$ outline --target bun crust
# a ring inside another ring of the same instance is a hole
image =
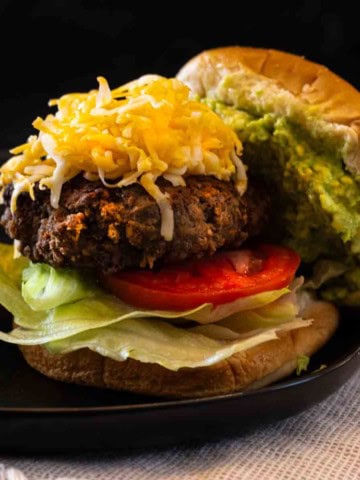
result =
[[[261,75],[273,81],[281,88],[286,90],[305,103],[315,107],[325,121],[350,127],[358,138],[360,134],[360,92],[355,88],[326,67],[310,61],[296,55],[275,50],[235,46],[215,49],[203,52],[191,59],[178,73],[178,78],[185,83],[196,93],[203,96],[216,89],[221,79],[226,75],[244,69],[257,75]],[[358,148],[352,159],[344,159],[350,170],[360,174],[360,145],[358,141]]]
[[[175,372],[154,364],[143,363],[130,359],[123,362],[117,362],[86,349],[79,350],[68,354],[58,355],[50,354],[43,346],[25,346],[19,347],[29,365],[50,378],[66,382],[133,392],[141,394],[174,398],[182,398],[201,397],[233,393],[242,390],[262,387],[292,373],[296,368],[298,355],[310,356],[325,344],[336,330],[338,323],[338,311],[332,304],[316,301],[309,306],[304,316],[314,320],[311,326],[287,332],[281,333],[279,339],[270,341],[248,350],[234,355],[227,360],[211,366],[192,369],[185,368]]]

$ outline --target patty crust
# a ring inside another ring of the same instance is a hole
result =
[[[186,187],[175,187],[163,179],[159,180],[158,185],[168,196],[174,212],[174,235],[172,241],[166,242],[160,234],[161,220],[159,209],[154,199],[138,184],[120,188],[107,188],[99,181],[91,182],[79,176],[63,184],[59,207],[55,209],[50,204],[49,190],[40,190],[36,185],[34,202],[26,192],[18,195],[16,212],[12,213],[9,206],[13,186],[6,187],[3,197],[5,208],[1,218],[1,223],[10,237],[19,241],[19,250],[34,262],[44,262],[56,267],[96,268],[108,274],[131,267],[152,267],[159,261],[171,263],[212,254],[219,248],[237,248],[250,237],[258,234],[265,221],[268,204],[267,196],[250,187],[241,198],[232,183],[224,182],[208,176],[194,176],[186,178]]]

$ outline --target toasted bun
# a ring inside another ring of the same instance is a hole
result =
[[[294,97],[308,105],[315,107],[320,116],[327,122],[346,127],[341,133],[346,141],[350,136],[353,147],[348,155],[344,157],[344,161],[350,171],[354,174],[360,174],[360,143],[358,139],[360,134],[360,92],[344,80],[324,66],[311,62],[299,56],[275,50],[233,46],[205,51],[192,59],[179,71],[178,78],[188,85],[193,91],[202,97],[214,93],[223,78],[227,75],[246,70],[247,75],[261,76],[271,80],[280,88],[291,93]]]
[[[142,394],[176,398],[203,397],[231,393],[246,389],[258,388],[280,379],[290,374],[296,369],[298,355],[310,356],[325,344],[336,330],[338,323],[338,313],[335,307],[329,303],[317,301],[310,305],[305,316],[314,320],[311,326],[281,334],[279,339],[270,341],[241,353],[235,354],[226,361],[222,361],[212,366],[192,369],[185,368],[175,372],[154,364],[141,363],[130,359],[121,363],[85,349],[62,355],[52,355],[42,346],[33,346],[19,347],[29,365],[47,376],[60,381],[133,392]]]

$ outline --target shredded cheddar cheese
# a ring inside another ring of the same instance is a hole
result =
[[[169,79],[153,75],[147,75],[111,91],[105,78],[98,77],[99,88],[86,93],[72,93],[50,101],[48,105],[57,107],[57,112],[35,120],[32,124],[40,133],[29,137],[27,142],[11,150],[13,156],[0,168],[0,187],[13,183],[14,187],[11,202],[12,211],[16,210],[17,197],[22,192],[28,192],[33,200],[35,193],[34,186],[38,183],[40,189],[50,189],[51,206],[58,208],[63,183],[82,173],[88,181],[100,179],[108,188],[119,188],[138,182],[157,202],[161,215],[161,234],[168,241],[172,239],[174,226],[173,212],[167,196],[155,182],[160,175],[175,186],[186,185],[186,175],[210,175],[225,181],[233,180],[241,195],[246,189],[247,181],[245,168],[240,159],[242,146],[235,133],[207,106],[191,98],[190,90],[177,79]]]

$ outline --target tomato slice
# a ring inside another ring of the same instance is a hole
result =
[[[284,247],[263,244],[255,247],[250,250],[241,250],[219,253],[210,258],[189,261],[179,264],[165,266],[159,270],[132,270],[102,277],[103,284],[115,295],[125,302],[140,308],[166,310],[184,310],[194,308],[205,303],[216,305],[227,303],[243,297],[266,291],[283,288],[291,282],[300,263],[300,256],[292,250]]]

